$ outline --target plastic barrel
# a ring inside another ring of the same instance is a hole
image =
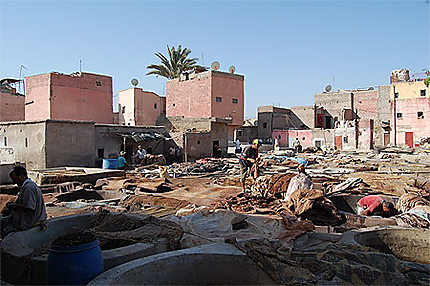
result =
[[[105,169],[117,169],[117,159],[103,159],[103,161],[102,168]]]
[[[94,278],[103,272],[104,268],[102,255],[98,240],[91,241],[93,242],[75,246],[63,246],[51,245],[48,256],[47,269],[47,284],[52,285],[85,285],[91,281]]]

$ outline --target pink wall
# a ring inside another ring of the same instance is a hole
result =
[[[21,121],[25,120],[25,97],[21,95],[14,95],[7,92],[0,92],[0,122],[7,121]]]
[[[184,81],[179,81],[179,79],[171,80],[166,83],[166,116],[183,116],[186,118],[207,118],[211,117],[211,77],[210,76]]]
[[[135,115],[136,125],[155,125],[157,119],[162,113],[162,108],[164,107],[164,103],[162,99],[156,94],[152,92],[147,92],[137,88],[135,90]]]
[[[243,78],[241,79],[229,75],[219,74],[216,73],[212,75],[212,97],[211,101],[212,107],[211,109],[212,117],[218,117],[222,118],[227,117],[232,117],[233,121],[231,125],[243,125],[244,115],[244,83]],[[223,102],[216,102],[216,97],[221,97]],[[233,99],[237,99],[239,103],[232,103]]]
[[[413,98],[396,100],[396,105],[397,113],[402,113],[402,118],[397,120],[397,145],[405,145],[405,132],[413,132],[413,136],[414,144],[418,144],[420,139],[426,137],[430,137],[430,98],[427,97],[423,98]],[[390,142],[394,143],[394,106],[392,101],[391,103],[391,129],[392,129]],[[417,112],[421,110],[424,114],[424,119],[418,119]]]
[[[301,145],[305,148],[312,146],[312,130],[273,130],[272,133],[272,138],[278,138],[279,134],[282,137],[279,141],[280,147],[292,147],[294,146],[289,146],[290,137],[291,138],[295,140],[295,138],[299,138]]]
[[[50,81],[51,73],[39,75],[31,76],[26,78],[26,100],[27,104],[25,106],[25,120],[40,120],[49,119],[51,114],[50,95]]]
[[[354,109],[358,109],[358,116],[362,119],[375,119],[375,121],[378,117],[378,92],[379,91],[375,90],[372,92],[367,92],[362,94],[358,93],[354,94]]]
[[[84,73],[80,76],[76,76],[53,73],[32,77],[27,77],[27,101],[35,100],[26,109],[26,120],[43,119],[75,120],[86,121],[94,121],[98,123],[113,123],[112,98],[112,78],[108,76],[99,75]],[[46,81],[45,76],[49,76],[50,80]]]

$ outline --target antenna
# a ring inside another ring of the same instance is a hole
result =
[[[325,89],[326,92],[330,92],[332,89],[332,84],[331,86],[330,84],[326,86]]]
[[[81,74],[82,72],[82,61],[80,58],[79,63],[79,70]]]
[[[235,70],[235,66],[230,66],[229,71],[230,74],[234,74]]]
[[[138,85],[139,81],[135,78],[134,77],[131,81],[131,84],[135,87]]]
[[[204,56],[202,51],[202,58],[201,56],[202,60],[202,65],[204,68]]]
[[[220,63],[218,61],[214,61],[213,63],[212,61],[211,68],[213,71],[217,71],[220,67]]]

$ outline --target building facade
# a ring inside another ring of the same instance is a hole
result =
[[[93,121],[99,123],[113,123],[112,98],[112,77],[108,76],[95,74],[78,72],[70,74],[63,74],[52,72],[50,73],[26,77],[26,93],[25,120],[64,120]]]
[[[412,147],[419,145],[421,139],[430,137],[430,89],[425,85],[423,80],[417,81],[401,81],[393,82],[390,89],[391,107],[391,140],[396,145],[405,145]]]
[[[25,96],[17,92],[16,88],[11,85],[21,81],[20,80],[10,79],[2,79],[0,82],[0,122],[11,121],[21,121],[25,119]]]
[[[139,126],[154,126],[160,116],[166,116],[166,98],[159,96],[153,92],[144,91],[142,88],[130,88],[119,92],[118,97],[118,108],[119,112],[118,117],[118,124],[122,125]]]
[[[244,75],[239,75],[216,71],[204,71],[202,72],[194,72],[190,74],[184,74],[178,79],[168,81],[166,85],[166,114],[168,117],[175,116],[181,116],[185,118],[227,118],[232,120],[228,127],[229,140],[233,140],[233,130],[243,125],[244,117]]]

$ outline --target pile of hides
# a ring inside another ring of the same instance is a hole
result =
[[[419,205],[399,215],[395,216],[396,221],[399,226],[410,227],[425,228],[429,229],[430,227],[430,206],[425,206]]]
[[[158,165],[166,165],[166,161],[165,157],[162,154],[154,155],[149,154],[145,156],[144,163],[145,165],[149,165],[153,164]]]
[[[315,225],[339,225],[345,222],[345,218],[341,216],[337,209],[332,202],[332,201],[325,197],[323,191],[319,190],[299,189],[293,192],[290,197],[286,200],[284,204],[287,210],[298,217],[302,219],[308,219],[312,221]]]
[[[412,193],[407,193],[400,196],[400,197],[398,201],[397,200],[396,208],[399,212],[403,213],[413,209],[414,207],[419,206],[430,206],[430,201],[426,199],[418,194]]]
[[[263,198],[259,193],[247,192],[242,192],[235,196],[232,196],[218,202],[215,206],[216,209],[226,209],[234,211],[243,213],[256,214],[277,214],[277,209],[281,206],[277,199],[273,196],[267,193]]]
[[[284,193],[286,193],[290,183],[294,175],[292,174],[278,174],[276,175],[271,175],[261,176],[256,179],[254,183],[251,187],[251,191],[256,194],[259,194],[264,197],[268,195],[272,195],[276,198],[282,198]]]
[[[371,251],[366,247],[359,246],[355,247],[347,246],[331,243],[322,245],[310,250],[302,250],[284,251],[275,242],[262,239],[232,243],[233,245],[243,252],[262,268],[278,285],[429,285],[430,277],[426,268],[419,264],[402,261],[393,255]]]
[[[355,188],[360,186],[363,182],[364,181],[360,178],[348,178],[347,180],[335,186],[334,185],[333,192],[339,192]]]
[[[299,173],[298,175],[292,178],[288,186],[288,188],[284,198],[284,201],[286,201],[291,197],[292,193],[299,189],[306,190],[311,190],[315,187],[309,175],[303,173]]]
[[[300,221],[291,216],[281,216],[283,217],[273,216],[247,215],[225,210],[218,210],[212,211],[205,210],[182,217],[172,217],[170,220],[182,226],[185,233],[180,245],[184,248],[192,247],[213,242],[238,241],[242,241],[256,239],[266,239],[280,243],[283,249],[291,249],[293,241],[296,237],[314,229],[313,224],[309,221]]]

